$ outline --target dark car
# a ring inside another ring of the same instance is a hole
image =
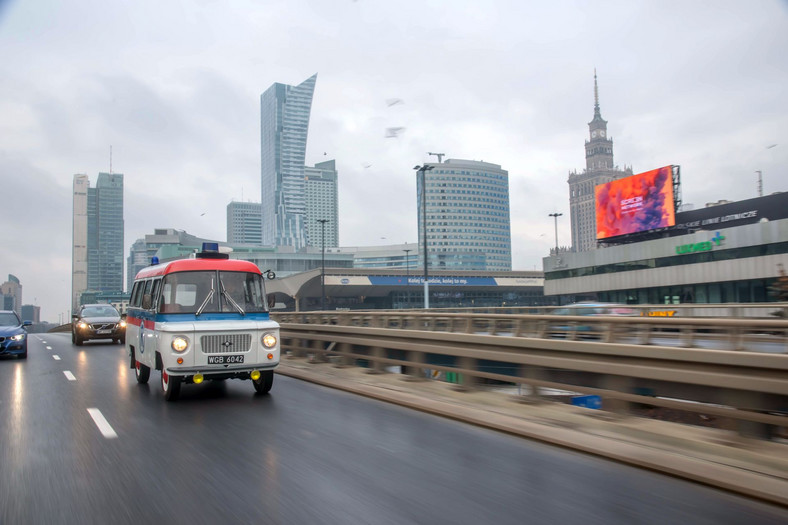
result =
[[[29,321],[22,322],[17,314],[13,311],[0,311],[0,356],[16,356],[21,359],[27,359],[27,332],[25,327],[33,324]]]
[[[72,326],[72,342],[77,345],[81,345],[85,341],[96,339],[111,339],[118,343],[125,343],[126,327],[126,322],[111,304],[86,304],[79,307],[78,313],[73,315]]]

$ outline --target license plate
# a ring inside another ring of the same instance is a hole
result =
[[[108,329],[104,329],[102,330],[98,330],[97,329],[96,334],[102,335],[100,334],[108,334],[112,332],[113,331]]]
[[[215,356],[208,356],[207,359],[208,364],[225,364],[244,363],[244,355],[217,355]]]

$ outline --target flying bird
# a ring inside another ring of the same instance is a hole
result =
[[[396,138],[406,129],[403,127],[389,127],[391,128],[386,128],[385,137],[388,138]]]
[[[399,104],[404,104],[404,100],[397,98],[388,98],[390,99],[386,99],[386,105],[390,107]]]

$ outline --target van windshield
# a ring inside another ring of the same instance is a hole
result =
[[[245,313],[267,311],[261,275],[247,272],[219,272],[211,270],[173,273],[165,276],[158,301],[158,312],[163,313],[207,313],[226,312]]]

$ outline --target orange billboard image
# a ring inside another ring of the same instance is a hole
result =
[[[672,171],[671,165],[595,186],[597,240],[651,230],[675,225],[675,216]]]

